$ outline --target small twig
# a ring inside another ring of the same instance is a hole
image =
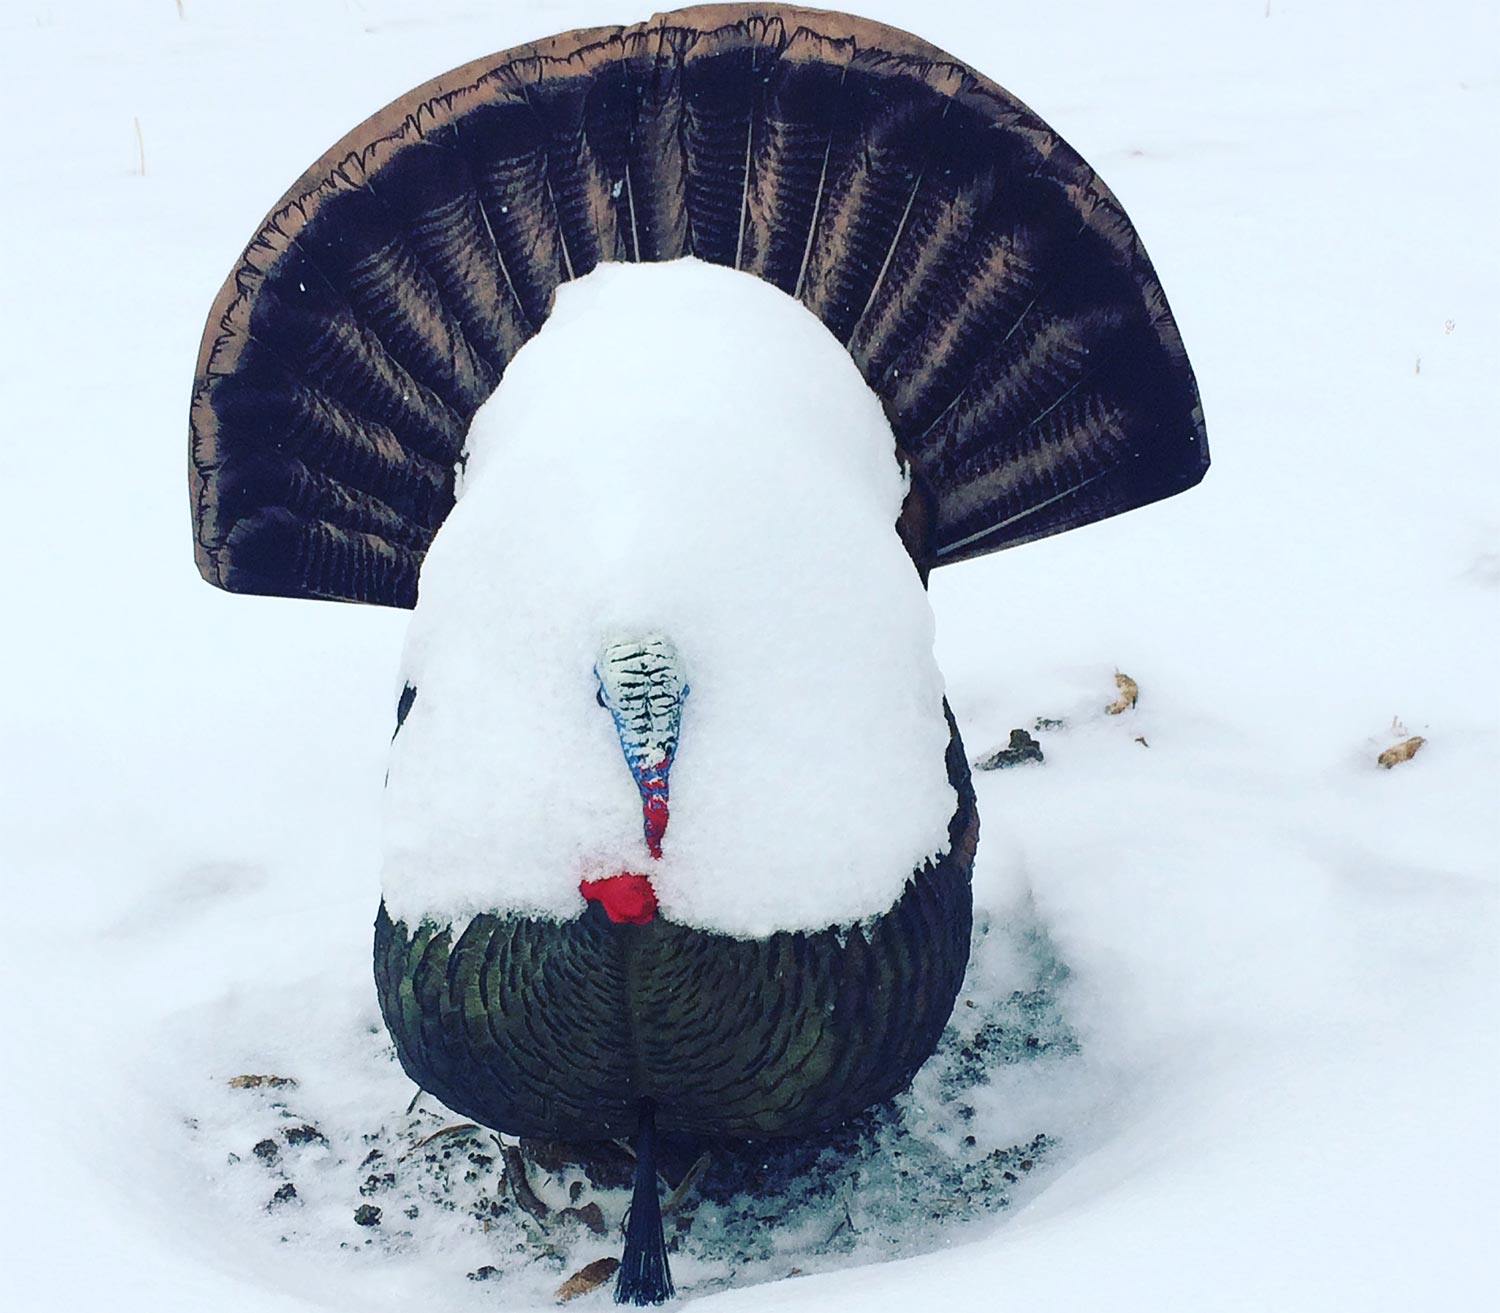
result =
[[[505,1176],[518,1206],[540,1224],[551,1210],[533,1191],[526,1176],[525,1164],[518,1145],[501,1145],[505,1169]]]
[[[424,1095],[425,1090],[419,1086],[406,1108],[406,1115],[411,1115]]]
[[[847,1199],[843,1200],[844,1217],[824,1241],[825,1248],[833,1242],[846,1227],[853,1231],[854,1226]]]
[[[461,1131],[478,1131],[477,1125],[471,1122],[450,1124],[437,1130],[417,1141],[397,1161],[405,1161],[419,1150],[438,1138]]]
[[[697,1183],[711,1163],[711,1155],[705,1151],[692,1165],[674,1190],[673,1189],[661,1206],[661,1216],[665,1218],[675,1212],[682,1204],[689,1193]]]
[[[138,146],[139,176],[146,177],[146,164],[144,151],[143,134],[139,117],[135,116],[133,120],[135,134]]]

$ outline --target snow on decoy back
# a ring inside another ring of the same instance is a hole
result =
[[[889,909],[920,865],[944,852],[957,799],[944,762],[949,739],[927,595],[893,528],[906,491],[888,422],[852,362],[819,321],[771,286],[735,271],[688,260],[655,266],[609,265],[559,289],[551,319],[518,356],[473,425],[461,497],[427,554],[403,675],[416,700],[394,743],[387,795],[386,907],[396,920],[462,925],[477,912],[521,913],[567,919],[583,911],[578,885],[622,874],[648,875],[662,914],[680,924],[741,936],[851,924]]]
[[[265,220],[212,305],[192,402],[191,489],[199,570],[227,590],[413,607],[387,791],[383,896],[374,938],[376,990],[402,1065],[454,1112],[506,1133],[584,1140],[634,1135],[638,1170],[617,1299],[644,1305],[671,1296],[652,1159],[657,1132],[703,1137],[803,1136],[829,1129],[906,1087],[945,1026],[967,962],[977,818],[964,750],[934,663],[929,570],[1127,511],[1193,486],[1208,466],[1202,410],[1180,335],[1141,240],[1105,183],[1041,119],[986,77],[911,35],[849,15],[771,5],[714,5],[557,36],[457,68],[379,111],[314,163]]]

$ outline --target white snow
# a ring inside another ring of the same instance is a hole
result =
[[[385,897],[393,918],[445,922],[501,909],[569,919],[584,910],[578,882],[628,871],[650,875],[664,916],[699,927],[741,935],[849,924],[889,909],[916,868],[945,849],[956,797],[945,775],[946,728],[928,597],[893,528],[905,493],[889,423],[847,353],[809,311],[759,278],[691,260],[655,265],[608,265],[559,290],[551,319],[517,357],[471,427],[463,494],[427,554],[402,672],[417,697],[393,747],[387,806]],[[663,633],[679,650],[687,683],[662,859],[651,858],[642,836],[641,801],[608,713],[596,703],[595,661],[608,641]]]
[[[696,1300],[703,1309],[1173,1313],[1488,1310],[1495,1293],[1500,716],[1500,454],[1492,398],[1500,341],[1500,178],[1489,164],[1500,132],[1500,16],[1491,5],[1292,0],[1168,0],[1154,4],[870,0],[862,8],[954,50],[1024,98],[1098,167],[1136,222],[1163,280],[1202,385],[1215,466],[1191,494],[1092,528],[934,574],[937,652],[971,756],[1041,715],[1070,723],[1041,737],[1047,763],[978,778],[983,826],[975,896],[992,930],[966,996],[1004,1000],[1030,982],[1008,945],[1038,921],[1071,973],[1056,994],[1078,1052],[996,1065],[971,1102],[985,1144],[1054,1137],[1010,1209],[964,1225],[865,1221],[859,1204],[884,1193],[838,1181],[823,1237],[851,1210],[860,1248],[827,1257],[805,1241],[731,1279],[763,1282]],[[502,1289],[464,1280],[494,1241],[459,1215],[428,1215],[422,1237],[377,1246],[352,1220],[364,1134],[400,1122],[410,1090],[381,1040],[369,976],[370,921],[379,895],[381,789],[405,614],[217,594],[193,569],[184,477],[188,382],[207,304],[263,212],[302,169],[360,117],[443,68],[563,28],[644,16],[607,0],[438,5],[407,0],[250,0],[234,5],[16,0],[0,16],[0,177],[0,320],[5,554],[0,860],[8,922],[0,986],[0,1102],[8,1134],[0,1229],[6,1307],[144,1313],[550,1307],[543,1262]],[[281,1118],[230,1076],[276,1071],[301,1081],[290,1109],[327,1129],[329,1148],[307,1147],[305,1209],[264,1212],[275,1179],[248,1152]],[[1393,716],[1429,742],[1409,764],[1379,771]],[[1140,681],[1139,708],[1105,718],[1116,666]],[[936,1125],[926,1147],[963,1150]],[[925,1070],[911,1099],[935,1109]]]

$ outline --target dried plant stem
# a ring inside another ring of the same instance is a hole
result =
[[[146,165],[144,149],[143,134],[139,117],[135,116],[133,120],[135,133],[138,149],[138,172],[143,178],[146,174]]]
[[[418,1151],[439,1138],[458,1132],[478,1131],[477,1125],[471,1122],[461,1122],[445,1126],[437,1130],[417,1141],[402,1155],[398,1161],[404,1161]]]
[[[551,1210],[533,1191],[527,1178],[524,1161],[518,1145],[502,1145],[505,1178],[518,1205],[538,1222],[543,1222]]]
[[[661,1214],[664,1219],[677,1211],[711,1163],[711,1155],[705,1151],[693,1164],[676,1187],[661,1206]]]

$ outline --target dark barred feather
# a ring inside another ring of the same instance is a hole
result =
[[[870,304],[882,288],[893,250],[907,223],[923,180],[924,136],[941,120],[943,107],[932,95],[924,95],[914,104],[898,102],[877,113],[878,91],[863,74],[851,72],[845,82],[846,102],[850,103],[857,134],[831,157],[824,209],[811,247],[802,300],[840,340],[848,343]]]
[[[764,108],[752,126],[750,181],[746,197],[745,232],[739,267],[764,279],[792,296],[800,296],[816,222],[822,208],[839,120],[845,64],[782,60],[774,64],[765,86]],[[838,60],[838,49],[818,52]]]
[[[552,293],[558,283],[571,276],[549,174],[545,129],[524,99],[517,98],[498,104],[482,105],[470,112],[450,139],[465,158],[476,180],[477,191],[491,236],[533,332],[548,315]]]
[[[278,596],[291,595],[414,607],[422,551],[399,546],[374,533],[351,532],[326,521],[301,518],[287,508],[269,507],[235,522],[226,539],[226,555],[231,563],[225,585],[233,591]]]
[[[616,212],[611,195],[611,181],[606,164],[595,157],[584,134],[583,111],[589,86],[571,78],[526,88],[527,104],[545,130],[547,187],[556,220],[565,273],[569,279],[583,276],[605,259],[614,259],[617,249]]]
[[[237,371],[212,377],[216,411],[240,393],[240,385],[249,379],[268,397],[275,389],[306,391],[372,425],[365,445],[396,444],[388,458],[396,462],[408,448],[413,458],[449,465],[461,453],[465,428],[451,408],[389,355],[373,329],[361,323],[338,292],[310,262],[283,261],[260,289]],[[258,426],[253,412],[241,411],[224,427],[254,436],[239,454],[247,457],[277,445],[282,431],[268,421]],[[345,469],[333,463],[327,472],[342,478]]]
[[[487,366],[490,390],[531,331],[486,225],[474,181],[461,155],[427,143],[418,143],[400,152],[386,169],[371,180],[371,189],[392,212],[408,245],[433,280],[442,304],[450,309],[473,354]]]
[[[400,231],[394,215],[368,189],[346,192],[327,203],[303,232],[299,248],[339,294],[358,323],[374,335],[390,359],[439,398],[462,426],[493,388],[495,373],[474,357],[460,322],[444,301],[440,289]]]

